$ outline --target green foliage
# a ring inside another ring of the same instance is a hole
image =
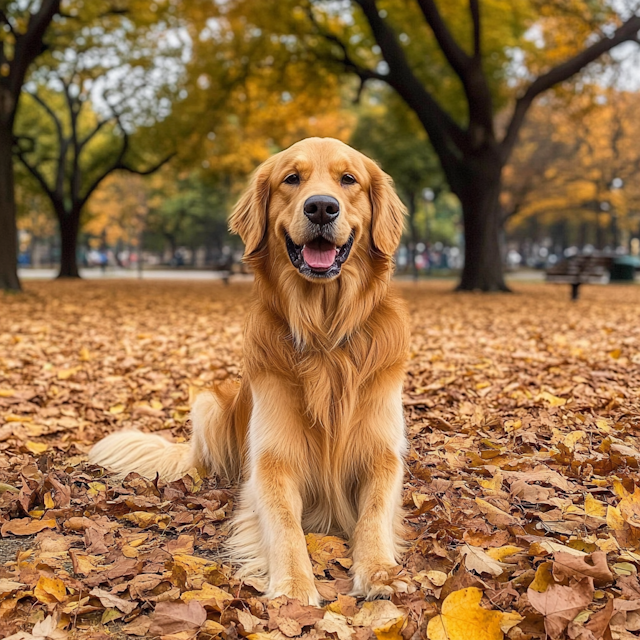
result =
[[[404,104],[398,96],[386,88],[366,94],[358,114],[357,125],[349,142],[356,148],[378,161],[383,169],[393,178],[396,186],[402,196],[406,198],[411,194],[420,194],[426,187],[438,192],[443,186],[444,179],[436,156],[430,145],[427,137],[414,114]]]
[[[173,251],[180,246],[215,246],[220,249],[228,238],[226,222],[230,205],[229,191],[224,185],[212,183],[196,172],[179,177],[168,187],[157,181],[156,187],[151,189],[149,196],[149,211],[146,224],[147,245],[160,250],[167,242]]]

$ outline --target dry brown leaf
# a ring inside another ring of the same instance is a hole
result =
[[[46,529],[51,529],[56,528],[56,520],[54,519],[37,520],[29,518],[24,518],[20,519],[16,519],[3,523],[1,530],[2,536],[9,534],[20,536],[27,536],[35,534]]]
[[[206,611],[200,602],[195,600],[188,602],[161,602],[157,604],[154,612],[151,617],[151,624],[149,630],[150,635],[166,636],[186,631],[191,631],[199,629],[203,625],[207,618]]]
[[[591,603],[594,593],[593,582],[591,578],[586,578],[570,586],[565,586],[553,583],[543,592],[529,588],[526,594],[531,605],[544,616],[546,633],[552,638],[560,637],[570,623],[580,611],[584,609]]]

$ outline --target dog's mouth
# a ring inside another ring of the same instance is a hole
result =
[[[313,278],[320,278],[327,279],[335,277],[340,273],[342,266],[349,256],[354,240],[354,233],[352,232],[345,245],[339,246],[321,236],[314,239],[302,245],[296,245],[286,232],[285,237],[288,254],[293,265],[302,275]]]

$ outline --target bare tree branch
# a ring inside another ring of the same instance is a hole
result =
[[[5,13],[4,11],[0,9],[0,21],[8,26],[11,33],[14,37],[14,38],[18,36],[18,35],[13,26],[9,18]]]
[[[469,0],[469,6],[473,24],[473,37],[474,59],[481,60],[482,45],[481,36],[481,18],[479,4],[479,0]]]
[[[146,169],[145,170],[137,169],[128,165],[124,164],[116,168],[138,175],[143,176],[150,175],[154,173],[171,160],[176,154],[176,151],[171,153],[157,163]]]
[[[115,161],[101,173],[98,176],[90,185],[84,195],[78,200],[81,209],[86,203],[91,195],[108,175],[117,170],[124,170],[139,175],[144,176],[152,174],[173,158],[176,154],[173,152],[154,165],[147,169],[138,169],[131,166],[124,162],[124,158],[129,148],[129,137],[120,122],[118,114],[115,118],[120,128],[123,132],[123,144]]]
[[[59,142],[61,143],[63,138],[63,131],[62,124],[60,120],[56,114],[46,102],[35,92],[24,91],[29,95],[42,107],[44,108],[47,113],[51,118],[56,128],[58,135]]]
[[[104,119],[99,121],[96,125],[79,143],[79,150],[82,150],[99,132],[104,126],[112,122],[112,119]]]
[[[453,171],[467,145],[466,134],[440,105],[413,72],[399,43],[393,30],[380,15],[375,0],[356,0],[363,12],[386,62],[389,66],[389,73],[384,75],[385,82],[394,88],[418,116],[441,160],[444,169]]]
[[[30,15],[27,31],[16,38],[14,57],[11,65],[9,77],[11,92],[17,102],[21,90],[24,83],[24,79],[28,68],[33,61],[41,52],[45,33],[49,25],[60,9],[61,0],[43,0],[37,12]]]
[[[346,44],[334,34],[324,28],[317,20],[310,5],[306,5],[305,10],[317,33],[326,41],[336,45],[341,50],[341,57],[337,62],[342,65],[345,70],[355,73],[360,78],[361,84],[361,88],[367,80],[374,79],[386,81],[385,76],[356,62],[349,53]]]
[[[504,138],[501,143],[501,150],[504,160],[508,157],[515,144],[520,129],[524,121],[527,112],[536,97],[554,86],[567,80],[602,55],[625,41],[637,41],[638,33],[640,29],[640,16],[634,15],[617,29],[611,37],[603,37],[571,58],[553,68],[533,81],[522,96],[518,99]]]
[[[462,78],[465,76],[469,68],[470,58],[455,40],[443,19],[436,5],[434,0],[418,0],[418,4],[438,43],[447,60],[458,76]]]
[[[37,181],[45,193],[53,204],[56,200],[56,193],[51,189],[43,175],[38,169],[27,160],[22,150],[16,144],[15,149],[15,153],[22,164]]]

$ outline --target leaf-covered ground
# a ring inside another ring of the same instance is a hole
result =
[[[640,286],[587,287],[579,303],[569,303],[567,287],[519,284],[515,295],[451,294],[449,283],[396,285],[410,304],[414,340],[404,398],[411,444],[404,495],[408,527],[408,548],[401,570],[412,578],[409,592],[369,604],[349,597],[348,552],[343,540],[309,534],[308,545],[325,608],[318,609],[283,599],[267,602],[250,585],[239,583],[222,559],[236,488],[192,475],[170,485],[130,476],[122,486],[85,461],[91,444],[113,430],[131,426],[179,439],[188,437],[188,413],[191,388],[241,374],[241,327],[250,296],[250,284],[186,283],[30,283],[24,295],[0,297],[0,587],[0,635],[29,639],[154,637],[191,638],[292,638],[478,640],[544,638],[582,640],[636,638],[640,627],[640,479]]]

